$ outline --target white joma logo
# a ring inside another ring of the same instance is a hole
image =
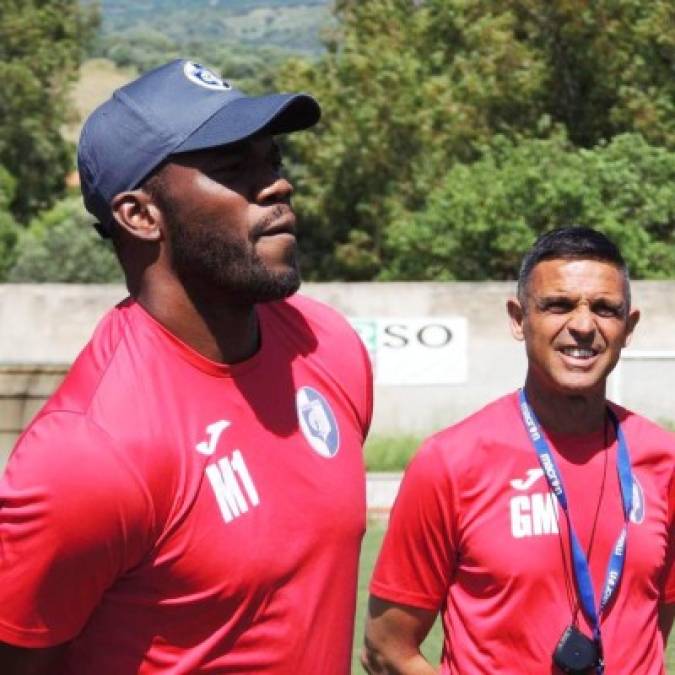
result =
[[[209,437],[207,441],[202,441],[196,444],[196,450],[201,453],[208,456],[212,455],[216,449],[222,432],[230,426],[230,422],[227,420],[219,420],[206,427],[206,431]]]
[[[514,479],[510,481],[510,485],[515,489],[521,491],[526,491],[540,478],[544,476],[544,472],[541,468],[527,469],[527,476],[525,480],[521,479]]]

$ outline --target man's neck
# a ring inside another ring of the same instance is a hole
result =
[[[534,411],[541,425],[546,429],[554,433],[569,434],[585,434],[601,431],[605,426],[607,404],[604,388],[600,391],[577,393],[565,393],[544,387],[532,377],[528,375],[525,385],[525,391],[528,402]]]
[[[226,295],[190,293],[174,278],[165,278],[161,284],[145,285],[135,296],[140,305],[174,335],[205,357],[216,362],[228,364],[238,363],[254,355],[260,347],[258,318],[254,304],[240,304],[229,302]]]

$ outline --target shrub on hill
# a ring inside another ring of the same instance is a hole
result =
[[[85,210],[79,196],[64,198],[52,208],[34,219],[26,230],[22,232],[16,247],[16,261],[7,276],[10,282],[49,282],[94,283],[122,282],[122,273],[110,243],[100,238],[92,226],[92,218]]]

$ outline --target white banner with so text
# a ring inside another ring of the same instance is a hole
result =
[[[349,321],[364,342],[373,364],[375,383],[379,385],[415,385],[456,384],[466,382],[468,375],[468,321],[462,317],[394,317],[380,318],[350,317]]]

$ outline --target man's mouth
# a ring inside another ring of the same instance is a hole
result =
[[[592,358],[598,354],[597,350],[590,348],[586,348],[575,346],[570,346],[568,347],[563,347],[559,350],[566,356],[571,357],[577,359],[588,359]]]
[[[275,236],[285,234],[296,236],[295,227],[291,224],[284,224],[280,223],[274,225],[267,228],[259,235],[263,237],[268,236]]]
[[[290,235],[295,237],[296,233],[296,218],[294,213],[290,210],[285,209],[282,213],[266,221],[261,227],[257,228],[257,232],[255,232],[256,238],[277,236],[280,235]]]

